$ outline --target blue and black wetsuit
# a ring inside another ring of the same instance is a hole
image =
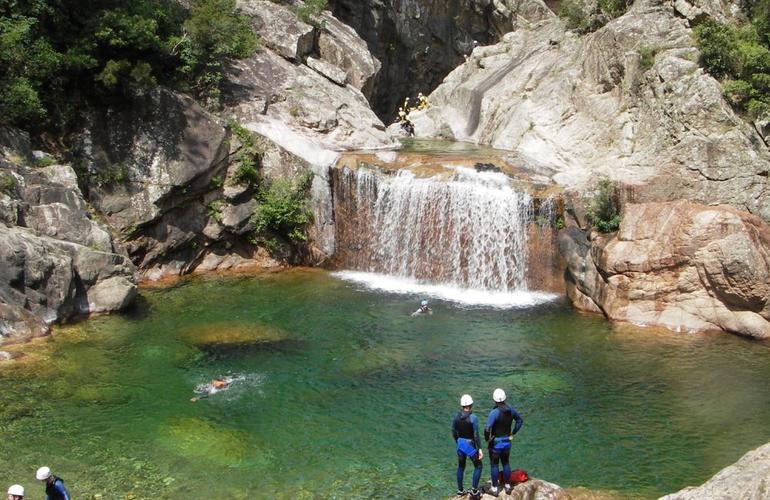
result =
[[[71,500],[69,493],[65,487],[62,479],[56,476],[52,476],[52,481],[46,483],[46,495],[45,500]]]
[[[503,465],[503,476],[508,484],[511,471],[510,469],[509,458],[511,443],[511,435],[516,434],[523,424],[523,420],[516,410],[504,403],[497,406],[491,411],[484,432],[485,438],[489,445],[489,452],[491,464],[491,475],[492,485],[496,487],[498,483],[499,467],[498,465],[501,461]],[[515,419],[515,425],[512,431],[511,426]]]
[[[466,463],[466,457],[470,457],[475,467],[473,475],[472,484],[473,488],[478,488],[478,484],[481,476],[482,468],[482,462],[479,458],[478,451],[480,447],[479,428],[478,420],[476,416],[469,412],[460,411],[455,416],[452,422],[452,435],[456,443],[457,454],[458,458],[457,478],[458,490],[463,490],[463,485],[464,471]]]

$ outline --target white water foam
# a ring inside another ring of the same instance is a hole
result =
[[[559,300],[560,294],[519,290],[515,291],[493,291],[463,288],[451,285],[426,283],[413,279],[382,274],[354,271],[339,271],[331,274],[337,278],[362,285],[367,289],[404,294],[415,294],[425,296],[469,306],[485,306],[504,309],[531,307],[540,304]]]

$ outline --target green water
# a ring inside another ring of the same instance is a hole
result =
[[[770,437],[770,346],[726,335],[680,335],[611,325],[597,317],[576,314],[563,301],[520,310],[464,308],[434,300],[432,317],[409,318],[418,297],[366,291],[321,272],[302,270],[245,279],[194,279],[169,289],[143,292],[143,300],[131,315],[98,318],[59,330],[55,336],[37,343],[24,360],[0,365],[0,462],[4,484],[22,483],[34,498],[42,495],[32,476],[43,463],[65,479],[76,499],[101,494],[103,498],[447,498],[453,493],[455,458],[448,427],[461,393],[472,393],[481,419],[486,419],[492,389],[503,386],[526,422],[514,442],[512,465],[564,486],[583,486],[651,498],[703,481]],[[230,389],[198,402],[190,402],[194,385],[228,372],[245,376]],[[219,334],[235,343],[226,346],[212,342]],[[247,343],[263,334],[266,342]]]

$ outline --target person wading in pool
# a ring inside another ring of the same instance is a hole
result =
[[[499,463],[502,462],[506,493],[510,494],[512,487],[510,480],[511,471],[509,461],[512,435],[516,434],[523,424],[523,420],[516,410],[505,403],[506,395],[502,388],[494,389],[493,396],[495,406],[490,413],[484,431],[484,436],[487,441],[491,464],[491,474],[492,488],[486,492],[496,497],[499,492],[498,485]],[[515,427],[511,430],[512,423],[515,419]]]
[[[452,435],[456,443],[456,449],[458,458],[457,479],[458,490],[457,495],[462,496],[468,493],[463,487],[464,473],[467,458],[471,459],[474,465],[474,471],[472,481],[471,499],[479,499],[481,495],[478,486],[482,470],[482,461],[483,455],[480,444],[478,419],[472,412],[473,401],[471,395],[465,394],[460,399],[461,410],[455,416],[452,422]]]
[[[432,314],[432,310],[428,305],[428,301],[426,300],[422,300],[419,308],[410,315],[413,316],[430,315]]]

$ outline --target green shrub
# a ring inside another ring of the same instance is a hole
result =
[[[135,87],[153,86],[159,83],[189,92],[206,101],[218,99],[222,70],[228,59],[246,57],[258,48],[259,42],[247,18],[236,8],[236,0],[136,0],[120,2],[113,0],[72,0],[64,2],[58,0],[0,1],[0,112],[0,122],[24,127],[60,125],[76,115],[81,107],[76,100],[85,96],[97,100],[118,98]]]
[[[716,77],[735,75],[739,66],[736,54],[737,48],[737,42],[735,30],[730,26],[720,23],[712,18],[708,18],[696,27],[694,31],[700,52],[700,63],[707,72]]]
[[[296,13],[299,19],[307,23],[312,23],[317,16],[320,15],[323,10],[326,9],[328,1],[326,0],[305,0],[302,5],[298,6],[296,9]]]
[[[658,49],[657,47],[641,46],[637,49],[640,56],[640,64],[643,70],[646,71],[650,69],[654,64]]]
[[[722,89],[723,95],[728,102],[732,105],[739,108],[744,109],[750,98],[753,90],[752,85],[745,81],[741,80],[728,80],[723,85]]]
[[[590,24],[589,15],[585,12],[580,4],[575,0],[562,0],[559,7],[558,15],[566,20],[567,29],[574,29],[580,31],[588,31]]]
[[[240,147],[235,154],[234,159],[238,166],[231,180],[235,184],[243,184],[255,186],[259,183],[260,177],[260,171],[262,163],[263,149],[257,143],[255,135],[250,131],[238,123],[233,121],[228,125],[231,131],[240,143]]]
[[[589,203],[588,210],[588,217],[590,221],[600,232],[605,233],[613,232],[618,230],[621,219],[620,215],[619,204],[615,187],[609,179],[604,178],[599,181],[595,192]]]
[[[223,217],[221,212],[225,205],[225,202],[222,200],[213,200],[207,204],[206,209],[207,215],[211,218],[218,222],[222,221]]]
[[[91,181],[100,187],[113,187],[125,183],[128,179],[129,172],[127,167],[121,164],[113,164],[115,165],[105,166],[97,170],[91,174]]]
[[[313,221],[313,215],[308,202],[310,186],[313,178],[312,173],[308,173],[299,180],[295,185],[286,180],[276,180],[259,190],[257,197],[259,204],[254,213],[252,219],[255,224],[255,229],[258,234],[263,234],[270,232],[284,236],[291,242],[296,244],[306,241],[306,226]]]
[[[17,184],[16,178],[10,174],[0,173],[0,192],[10,195],[12,194],[16,188]]]

